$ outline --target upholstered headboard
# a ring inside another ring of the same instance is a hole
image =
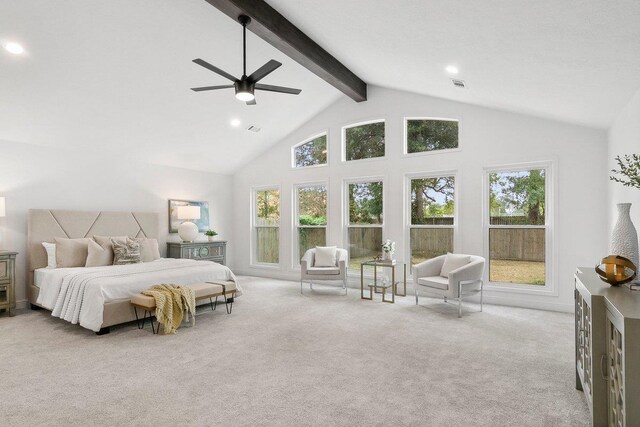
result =
[[[121,236],[159,238],[160,217],[158,213],[146,212],[115,212],[30,209],[28,213],[27,247],[28,255],[28,283],[29,287],[33,285],[33,273],[35,269],[47,266],[47,257],[42,242],[53,242],[54,237],[73,238],[79,238],[90,237],[94,235],[111,236]]]

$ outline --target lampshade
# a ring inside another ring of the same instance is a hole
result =
[[[4,197],[0,197],[0,217],[4,217],[6,216],[6,212],[5,199]]]
[[[177,218],[181,220],[198,220],[201,218],[200,207],[198,206],[178,206],[177,209]]]

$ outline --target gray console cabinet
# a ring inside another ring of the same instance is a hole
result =
[[[167,258],[178,258],[213,261],[225,265],[226,263],[226,241],[212,241],[208,242],[167,242]]]
[[[575,296],[576,388],[584,391],[591,413],[593,426],[613,426],[620,427],[640,425],[640,326],[640,291],[632,291],[623,286],[613,287],[601,281],[591,267],[579,267],[575,275]]]

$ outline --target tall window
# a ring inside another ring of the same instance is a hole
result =
[[[405,119],[405,132],[406,144],[405,149],[407,154],[451,149],[455,149],[459,147],[459,123],[457,120],[445,119]]]
[[[279,215],[280,201],[278,189],[261,189],[255,191],[255,216],[254,220],[255,236],[255,261],[258,263],[275,264],[279,263]]]
[[[302,167],[327,164],[327,135],[323,134],[313,138],[298,145],[293,147],[293,167],[297,168]]]
[[[355,125],[343,128],[343,136],[345,153],[344,154],[344,160],[348,161],[357,160],[380,157],[384,157],[385,153],[385,121],[377,121],[368,123]]]
[[[546,168],[492,171],[488,174],[489,196],[489,208],[490,212],[488,228],[489,246],[489,280],[493,282],[536,285],[545,285],[546,281],[547,204],[546,199],[547,189]]]
[[[353,182],[347,184],[348,202],[347,234],[350,263],[350,268],[359,270],[361,261],[369,260],[380,254],[382,241],[383,227],[383,181],[369,181],[367,182]]]
[[[410,214],[409,235],[411,264],[416,264],[454,250],[455,209],[455,176],[443,176],[441,177],[414,177],[409,179],[410,203]]]
[[[327,189],[325,185],[306,185],[296,187],[297,205],[296,225],[297,249],[298,247],[297,258],[298,262],[307,250],[316,246],[326,246],[327,210]]]

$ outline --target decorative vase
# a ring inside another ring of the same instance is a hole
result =
[[[213,237],[215,236],[206,236],[208,237],[208,241],[211,242],[213,241]]]
[[[614,255],[619,255],[629,259],[635,266],[638,266],[639,260],[639,254],[638,237],[637,232],[631,220],[630,213],[631,203],[617,203],[618,213],[618,219],[613,229],[611,237],[610,252]]]

